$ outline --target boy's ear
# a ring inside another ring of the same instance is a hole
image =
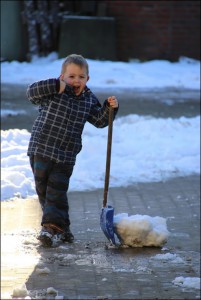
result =
[[[91,77],[87,76],[87,81],[90,79],[90,78]]]
[[[59,78],[62,80],[63,80],[64,75],[62,73]]]

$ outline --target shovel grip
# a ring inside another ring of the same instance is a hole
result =
[[[104,192],[103,207],[106,207],[107,203],[107,198],[109,186],[110,172],[111,158],[112,140],[113,122],[113,117],[114,111],[112,107],[109,107],[109,114],[108,129],[108,133],[107,148],[106,165],[105,177]]]

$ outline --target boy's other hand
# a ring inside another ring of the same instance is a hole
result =
[[[114,108],[117,108],[118,106],[118,102],[115,96],[110,96],[110,98],[109,96],[107,100],[109,104],[109,105]]]

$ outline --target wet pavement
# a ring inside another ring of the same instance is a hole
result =
[[[114,247],[109,244],[100,228],[99,221],[103,197],[103,190],[79,192],[69,192],[71,228],[76,240],[73,244],[65,243],[55,248],[42,248],[36,238],[36,234],[40,228],[41,211],[36,198],[19,199],[1,203],[1,226],[2,230],[1,265],[2,272],[1,299],[8,299],[18,295],[15,288],[26,284],[25,294],[29,295],[31,299],[170,299],[200,299],[200,290],[176,285],[172,282],[178,277],[200,277],[200,176],[193,175],[185,177],[177,177],[164,182],[138,183],[126,187],[110,188],[108,198],[108,202],[115,208],[115,214],[125,212],[131,215],[137,214],[163,217],[167,219],[167,227],[170,233],[167,243],[162,248],[152,247],[134,248]],[[133,99],[133,93],[125,101],[123,92],[119,97],[121,107],[119,116],[131,113],[152,115],[159,117],[195,116],[200,114],[198,92],[189,91],[179,93],[172,90],[164,94],[161,90],[151,96],[156,98],[149,99],[149,94],[138,94],[138,100]],[[7,117],[2,120],[3,128],[30,128],[32,121],[30,117],[33,113],[30,104],[19,104],[26,102],[23,97],[24,87],[17,87],[12,89],[7,86],[2,91],[7,91],[2,98],[3,109],[8,109],[9,103],[15,100],[16,109],[24,109],[26,112],[25,116]],[[106,94],[102,92],[100,96],[104,99]],[[184,97],[172,98],[177,94]],[[9,97],[11,90],[16,91]],[[157,97],[163,98],[164,100],[158,101]],[[139,102],[139,96],[145,97]]]

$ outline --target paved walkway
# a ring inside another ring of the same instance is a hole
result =
[[[75,236],[75,242],[71,244],[63,244],[57,248],[45,249],[41,247],[36,238],[37,232],[40,228],[41,211],[37,199],[16,200],[1,203],[1,299],[9,299],[29,295],[29,299],[101,299],[200,299],[200,290],[174,285],[173,280],[177,277],[200,277],[200,176],[191,176],[171,179],[165,182],[141,183],[123,188],[110,188],[108,200],[115,210],[115,214],[125,212],[131,215],[136,214],[167,217],[167,227],[171,234],[166,244],[162,249],[154,247],[132,248],[111,248],[99,226],[99,220],[102,203],[103,189],[90,192],[77,192],[69,193],[71,228]],[[196,116],[200,114],[199,92],[188,91],[166,90],[167,91],[144,92],[143,96],[138,92],[130,94],[126,91],[119,96],[121,108],[120,115],[124,115],[129,113],[148,114],[160,117]],[[12,115],[2,118],[2,129],[15,128],[25,128],[30,129],[34,115],[32,106],[26,102],[24,94],[25,87],[2,85],[2,109],[8,109],[25,110],[26,114]],[[159,260],[155,259],[157,254],[168,254]],[[22,284],[26,284],[26,290],[22,290]],[[102,99],[106,96],[102,93]]]
[[[102,202],[102,189],[91,192],[77,192],[69,193],[70,209],[72,224],[72,230],[75,236],[75,242],[71,244],[65,243],[57,248],[45,249],[41,247],[36,239],[36,233],[40,226],[40,218],[41,214],[37,199],[19,200],[7,202],[2,202],[2,217],[1,221],[2,235],[1,263],[2,269],[2,299],[10,299],[15,288],[20,287],[25,283],[31,299],[57,299],[54,294],[46,293],[51,286],[57,291],[58,299],[60,295],[67,299],[199,299],[201,291],[177,286],[172,281],[177,277],[199,277],[200,271],[199,267],[200,259],[200,179],[199,176],[176,178],[167,182],[149,183],[142,183],[124,188],[110,188],[109,202],[115,209],[115,213],[126,212],[130,214],[143,214],[167,218],[167,226],[171,234],[166,245],[162,248],[147,247],[139,248],[111,248],[99,226],[99,219]],[[167,253],[174,254],[176,261],[164,259],[156,260],[155,255]]]

